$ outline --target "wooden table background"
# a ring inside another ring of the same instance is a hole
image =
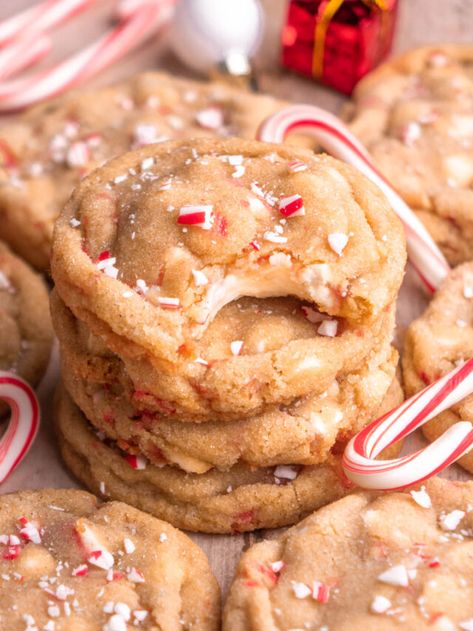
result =
[[[472,42],[473,24],[473,0],[400,0],[400,11],[394,51],[402,51],[419,44],[450,42]],[[261,90],[292,101],[311,103],[336,111],[344,101],[343,97],[310,81],[279,69],[279,37],[287,4],[286,0],[262,0],[266,18],[265,38],[255,61]],[[77,487],[76,483],[61,464],[49,425],[51,414],[51,400],[58,377],[57,348],[55,348],[48,372],[39,390],[43,413],[43,423],[38,439],[26,459],[2,486],[0,492],[5,493],[27,488],[54,487]],[[92,81],[87,85],[102,85],[124,78],[141,70],[155,68],[164,69],[172,73],[193,76],[170,53],[166,42],[168,35],[164,33]],[[260,532],[235,536],[190,535],[206,552],[224,592],[228,587],[241,552],[254,542],[275,535],[278,531]],[[94,8],[54,34],[55,49],[46,63],[62,58],[79,49],[99,35],[105,27],[114,0],[97,0]],[[402,338],[403,331],[411,320],[422,312],[427,300],[415,277],[408,270],[399,301],[397,336],[398,343]],[[35,4],[34,0],[0,0],[0,20],[28,6]],[[459,468],[453,467],[448,472],[448,477],[462,478],[467,476]],[[417,436],[410,439],[408,449],[422,442],[422,438]]]

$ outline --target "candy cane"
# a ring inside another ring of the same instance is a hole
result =
[[[7,47],[0,51],[0,80],[3,80],[13,75],[19,71],[36,63],[46,55],[51,50],[51,42],[49,38],[44,36],[39,37],[35,36],[33,39],[29,38],[25,38],[14,42]]]
[[[172,14],[173,0],[160,0],[156,2],[144,2],[127,20],[108,32],[92,45],[61,63],[35,76],[14,80],[0,85],[0,111],[4,112],[17,110],[58,94],[66,89],[75,86],[99,72],[123,56],[157,31],[169,20]]]
[[[26,31],[30,30],[36,33],[49,31],[94,4],[98,0],[47,0],[1,22],[0,23],[0,47],[3,46],[19,36],[23,36]]]
[[[0,484],[8,477],[25,456],[32,444],[37,433],[40,421],[39,405],[34,392],[28,384],[17,376],[11,373],[0,371],[0,400],[4,401],[10,406],[11,414],[7,428],[0,440]]]
[[[456,423],[441,436],[425,448],[401,458],[391,460],[375,461],[376,457],[386,448],[405,437],[441,412],[447,409],[473,392],[473,359],[470,360],[427,387],[389,413],[373,422],[356,435],[348,444],[345,450],[342,463],[346,476],[361,487],[382,490],[395,490],[416,484],[441,471],[470,451],[473,446],[473,424],[464,421]]]
[[[450,271],[447,261],[422,223],[372,163],[370,155],[362,144],[337,117],[318,107],[303,105],[295,105],[284,109],[265,120],[258,132],[258,139],[270,142],[281,143],[290,132],[296,129],[302,129],[314,136],[324,149],[336,157],[356,167],[383,191],[391,205],[403,223],[406,231],[409,255],[411,262],[430,291],[435,291]]]

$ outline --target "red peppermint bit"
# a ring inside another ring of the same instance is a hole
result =
[[[28,523],[28,519],[25,517],[23,516],[18,519],[18,520],[21,525],[24,526]]]
[[[289,217],[300,216],[305,215],[305,211],[302,197],[297,194],[288,197],[282,198],[278,203],[278,207],[281,214],[285,217]]]
[[[4,139],[0,139],[0,165],[6,168],[12,168],[17,166],[17,159],[12,149]]]
[[[130,454],[127,454],[123,455],[124,460],[134,469],[137,470],[142,470],[146,468],[146,461],[142,456],[138,456]]]
[[[431,625],[435,624],[435,623],[445,615],[443,612],[436,612],[432,614],[431,614],[428,620],[428,624]]]
[[[325,604],[329,601],[330,595],[330,590],[331,590],[330,586],[324,583],[318,581],[314,581],[313,588],[313,598],[320,603]]]
[[[428,563],[428,567],[431,568],[436,568],[440,566],[441,564],[439,559],[435,557]]]
[[[164,279],[165,269],[166,268],[162,267],[159,272],[158,276],[156,280],[156,285],[160,287],[162,284]]]
[[[76,577],[84,576],[88,574],[89,570],[88,566],[85,564],[83,564],[72,570],[72,575]]]
[[[116,581],[121,580],[125,577],[124,573],[119,571],[113,571],[112,577],[112,581]]]
[[[111,257],[110,255],[110,251],[106,250],[100,253],[96,261],[94,262],[98,262],[109,259]]]
[[[261,246],[256,240],[252,240],[249,245],[256,251],[260,251],[261,250]]]
[[[98,550],[94,550],[89,553],[89,558],[96,559],[100,558],[102,555],[102,551]]]
[[[419,373],[420,380],[421,379],[424,383],[425,385],[429,385],[430,383],[429,376],[428,378],[427,374],[423,371]]]
[[[19,556],[21,552],[21,546],[19,545],[11,545],[6,548],[6,549],[3,554],[3,558],[6,560],[13,560],[19,557]]]
[[[208,230],[212,227],[214,219],[213,210],[213,205],[186,205],[180,208],[177,223],[183,225],[196,226]]]
[[[256,581],[252,580],[249,580],[245,581],[244,585],[247,587],[253,588],[254,587],[258,587],[261,585]]]
[[[237,514],[236,517],[239,523],[251,523],[253,519],[254,515],[254,510],[247,510],[249,511],[244,511]]]
[[[261,563],[258,567],[259,571],[266,576],[273,585],[277,583],[279,577],[278,576],[271,568],[262,564]]]
[[[111,412],[107,412],[103,414],[103,421],[108,424],[113,426],[115,422],[115,417],[113,413]]]
[[[225,238],[228,234],[228,223],[227,218],[218,213],[215,213],[214,218],[214,223],[216,230],[217,234]]]

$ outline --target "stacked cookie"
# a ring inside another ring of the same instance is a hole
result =
[[[243,531],[292,523],[347,491],[339,472],[339,454],[350,435],[400,399],[395,377],[397,354],[391,347],[395,302],[406,262],[403,230],[380,192],[354,170],[326,156],[253,141],[196,139],[150,146],[123,155],[95,171],[80,183],[56,224],[52,264],[56,288],[52,298],[53,319],[60,343],[64,387],[58,398],[57,425],[63,457],[76,476],[97,493],[125,500],[181,527],[209,532]]]

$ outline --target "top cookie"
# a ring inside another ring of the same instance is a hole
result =
[[[362,80],[355,90],[351,127],[372,153],[375,163],[419,216],[441,248],[452,265],[473,258],[473,45],[445,45],[415,49],[388,62]]]
[[[258,354],[266,374],[244,412],[252,412],[263,403],[279,402],[323,388],[322,373],[349,369],[346,363],[361,359],[350,340],[365,335],[363,343],[368,353],[394,302],[404,273],[405,249],[403,229],[381,192],[358,172],[330,157],[255,141],[196,139],[172,143],[162,143],[126,154],[97,170],[81,183],[56,224],[52,268],[57,289],[65,303],[119,354],[135,361],[147,354],[161,374],[191,372],[195,382],[205,386],[204,375],[220,372],[219,390],[227,380],[233,388],[247,389],[250,380],[259,376],[244,348],[235,349],[234,356],[211,363],[202,361],[194,352],[195,341],[200,339],[219,310],[226,304],[243,296],[262,298],[291,294],[307,304],[313,311],[314,337],[285,344],[278,351]],[[228,396],[227,407],[235,406],[235,390],[217,396]],[[232,372],[232,379],[224,379],[225,370]]]
[[[125,631],[133,629],[173,631],[180,629],[192,629],[198,631],[216,631],[219,626],[219,590],[204,553],[186,536],[168,524],[120,502],[102,504],[91,494],[70,489],[58,490],[51,489],[4,495],[0,500],[0,627],[6,631],[38,631]]]
[[[151,143],[188,136],[231,136],[254,137],[258,124],[284,104],[270,97],[250,94],[218,83],[205,83],[173,78],[165,74],[149,72],[135,77],[126,82],[106,88],[71,93],[33,108],[20,117],[16,123],[9,122],[0,131],[0,238],[8,242],[13,249],[37,268],[46,269],[49,265],[50,246],[54,221],[74,188],[83,176],[107,160],[126,151]]]
[[[256,544],[243,555],[225,607],[223,631],[282,631],[310,629],[320,631],[394,631],[398,629],[413,631],[470,631],[473,627],[473,483],[456,483],[433,478],[419,492],[386,494],[377,496],[357,492],[314,513],[277,539]]]

